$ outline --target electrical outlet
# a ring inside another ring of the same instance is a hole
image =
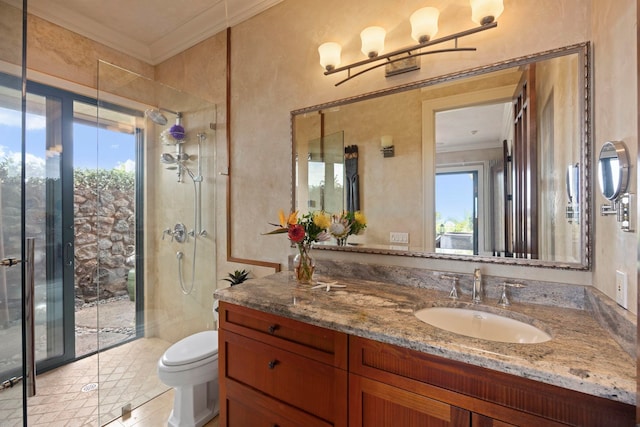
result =
[[[390,243],[394,243],[407,244],[409,243],[409,233],[399,232],[390,232]]]
[[[627,295],[627,273],[617,270],[616,273],[616,302],[621,306],[626,309],[628,308]]]

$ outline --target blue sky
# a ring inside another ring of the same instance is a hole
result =
[[[93,126],[74,123],[74,168],[97,168],[110,169],[120,167],[130,170],[135,166],[135,135],[101,129],[98,134]],[[27,114],[27,175],[32,176],[44,176],[45,166],[45,121],[43,116]],[[10,109],[0,108],[0,160],[6,157],[13,158],[15,165],[20,165],[21,141],[20,129],[21,123],[20,112]]]
[[[467,215],[473,213],[473,182],[472,175],[468,173],[456,173],[454,174],[438,174],[436,181],[436,212],[440,212],[442,220],[446,221],[450,219],[459,221],[464,220]]]

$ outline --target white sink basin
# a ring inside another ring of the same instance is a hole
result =
[[[477,310],[470,308],[444,307],[430,307],[415,312],[415,316],[421,321],[444,330],[466,336],[499,342],[516,343],[541,343],[552,339],[549,334],[532,325],[507,317],[492,313]]]

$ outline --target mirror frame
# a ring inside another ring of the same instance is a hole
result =
[[[383,96],[434,85],[468,77],[472,77],[570,54],[578,54],[580,62],[579,69],[584,73],[580,77],[584,84],[580,87],[583,111],[580,126],[580,199],[580,232],[583,242],[583,251],[579,262],[571,263],[530,259],[443,254],[439,253],[390,249],[372,248],[361,246],[316,245],[315,248],[322,250],[380,255],[388,255],[439,260],[449,260],[493,264],[528,266],[572,270],[591,270],[592,254],[591,200],[593,196],[591,185],[592,130],[591,79],[591,46],[588,41],[500,62],[405,84],[398,86],[291,111],[292,171],[292,185],[291,210],[296,211],[296,151],[295,120],[296,116],[306,114]]]

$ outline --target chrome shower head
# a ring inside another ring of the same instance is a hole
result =
[[[147,109],[145,112],[145,116],[147,117],[155,123],[159,125],[166,125],[168,121],[168,120],[164,114],[158,109]]]

